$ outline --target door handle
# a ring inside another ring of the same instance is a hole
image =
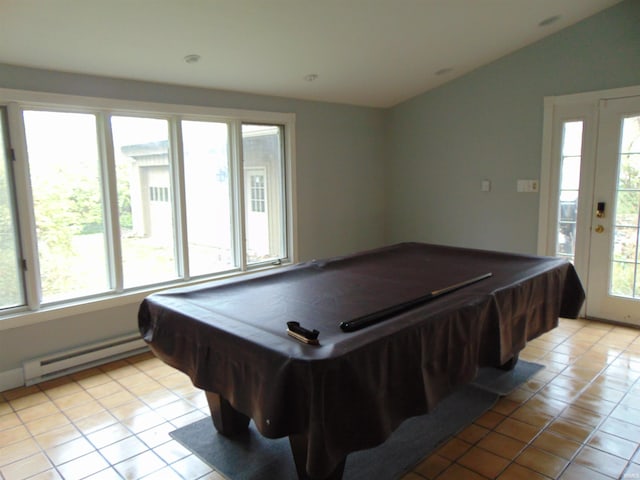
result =
[[[598,233],[602,233],[604,231],[604,227],[601,225],[597,225],[595,228],[595,232]]]

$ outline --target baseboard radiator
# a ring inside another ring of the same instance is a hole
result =
[[[149,350],[146,344],[137,333],[93,344],[26,361],[23,364],[25,385],[29,386],[38,383],[123,358]]]

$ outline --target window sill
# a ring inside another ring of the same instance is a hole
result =
[[[265,265],[248,271],[228,273],[219,276],[185,282],[178,282],[137,291],[120,294],[107,295],[90,299],[85,299],[73,302],[43,307],[36,311],[26,309],[13,311],[0,316],[0,331],[23,327],[77,315],[81,315],[127,305],[139,305],[149,294],[173,288],[180,288],[253,274],[262,271],[274,270],[292,264],[288,262],[282,262],[281,265]]]

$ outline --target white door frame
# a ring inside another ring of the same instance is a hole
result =
[[[576,237],[576,244],[574,265],[587,291],[587,305],[589,300],[588,291],[589,252],[594,203],[595,164],[597,149],[598,107],[601,100],[615,99],[640,95],[640,85],[623,88],[544,98],[544,116],[540,181],[540,193],[537,252],[541,255],[554,256],[557,239],[557,220],[560,173],[560,159],[563,123],[572,120],[583,120],[583,138],[580,183]]]

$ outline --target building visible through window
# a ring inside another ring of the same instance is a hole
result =
[[[163,202],[169,202],[169,187],[156,187],[152,186],[149,187],[150,195],[149,194],[150,201]]]
[[[251,197],[251,210],[254,212],[265,212],[265,180],[263,175],[251,175],[250,178],[251,189],[250,193]]]

